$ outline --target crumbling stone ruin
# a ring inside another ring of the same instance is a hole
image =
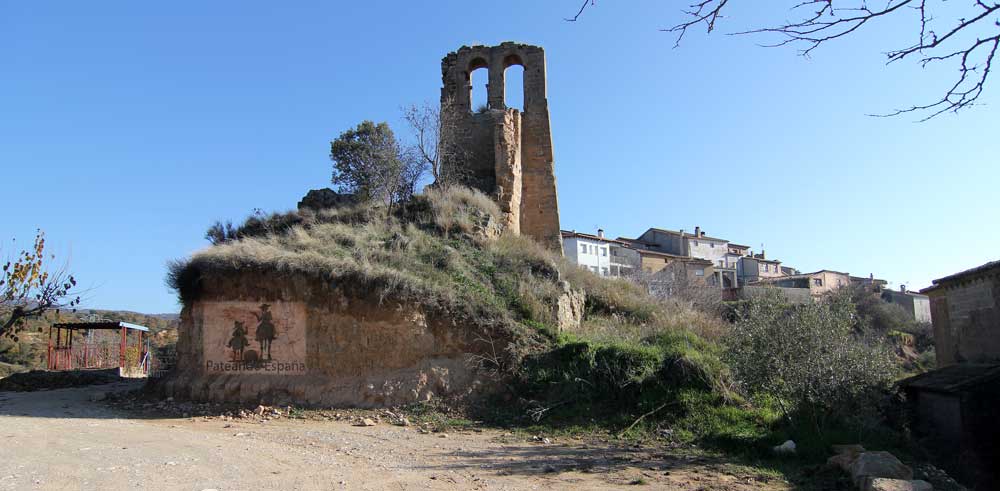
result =
[[[441,122],[441,141],[459,151],[445,151],[442,156],[442,174],[456,181],[481,190],[496,199],[505,215],[505,228],[510,232],[528,235],[555,251],[561,251],[561,241],[550,122],[546,94],[546,66],[543,48],[536,46],[506,42],[496,46],[465,46],[445,56],[442,61]],[[505,107],[505,69],[518,64],[524,68],[524,112]],[[473,111],[471,73],[478,68],[488,68],[487,107],[485,111]]]

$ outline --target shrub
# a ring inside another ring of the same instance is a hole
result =
[[[793,426],[799,427],[806,424],[820,434],[831,424],[847,423],[860,428],[873,422],[872,409],[878,407],[882,392],[891,382],[893,375],[893,363],[889,350],[873,337],[854,331],[855,315],[853,304],[843,297],[833,297],[824,302],[789,306],[775,293],[748,300],[726,341],[726,356],[735,377],[748,393],[773,399]]]

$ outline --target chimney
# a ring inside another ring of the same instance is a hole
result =
[[[761,260],[762,259],[766,259],[766,252],[763,248],[760,255]]]
[[[701,237],[702,235],[701,231],[700,226],[696,226],[695,228],[694,235],[696,237]]]
[[[603,229],[598,229],[597,232],[598,237],[601,238],[605,238],[605,234]]]
[[[901,284],[899,287],[901,293],[906,293],[906,286],[905,284]]]

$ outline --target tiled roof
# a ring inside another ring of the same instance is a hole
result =
[[[718,241],[725,242],[729,240],[707,236],[696,236],[692,233],[685,232],[683,235],[685,238]],[[680,236],[682,232],[653,227],[649,229],[655,231]]]
[[[1000,260],[999,260],[986,263],[977,267],[973,268],[941,278],[932,281],[933,285],[938,285],[942,283],[959,279],[962,277],[974,274],[988,271],[995,268],[1000,269]]]
[[[571,237],[578,237],[593,240],[612,243],[619,243],[623,245],[630,245],[623,240],[609,239],[605,237],[600,237],[596,235],[582,233],[571,231],[562,230],[560,235],[564,238]]]

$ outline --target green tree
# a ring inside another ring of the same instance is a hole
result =
[[[22,250],[4,263],[0,277],[0,337],[8,337],[17,342],[17,333],[24,328],[27,319],[39,317],[48,310],[63,307],[73,307],[79,304],[80,297],[70,298],[68,293],[76,284],[76,280],[63,269],[50,271],[47,264],[54,258],[53,254],[46,257],[44,232],[38,230],[33,245],[29,250]]]
[[[410,197],[415,191],[416,185],[428,167],[425,161],[400,144],[388,124],[383,122],[378,124],[365,120],[355,128],[345,131],[336,139],[331,142],[331,151],[330,156],[333,163],[332,183],[336,186],[338,191],[352,193],[361,201],[372,201],[384,203],[390,212],[394,205]]]
[[[764,396],[778,403],[793,426],[811,427],[819,434],[832,423],[869,423],[878,415],[873,413],[883,390],[887,388],[892,380],[894,367],[889,349],[876,338],[856,330],[856,311],[848,296],[831,296],[819,302],[812,302],[802,305],[789,305],[779,293],[771,292],[749,300],[738,318],[727,341],[726,359],[736,378],[749,394]]]

